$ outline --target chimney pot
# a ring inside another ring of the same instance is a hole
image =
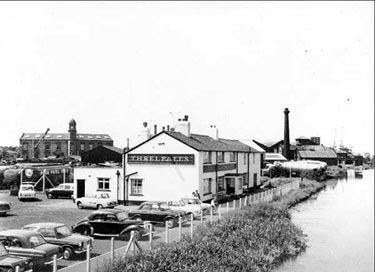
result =
[[[143,122],[143,125],[146,129],[147,125],[147,122]]]
[[[157,125],[155,123],[154,128],[154,133],[156,136],[157,132]]]
[[[167,125],[167,131],[170,131],[170,127],[171,126]]]

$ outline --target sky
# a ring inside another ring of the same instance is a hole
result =
[[[2,115],[0,119],[0,145],[17,145],[23,132],[43,132],[48,128],[53,132],[67,132],[69,120],[76,119],[78,133],[107,133],[113,138],[115,146],[124,147],[129,137],[131,147],[145,122],[160,127],[174,124],[177,118],[188,114],[193,133],[208,134],[210,125],[217,125],[220,137],[244,140],[275,141],[283,138],[284,108],[289,108],[290,132],[291,141],[300,136],[320,136],[323,144],[329,146],[342,143],[357,152],[374,154],[374,3],[350,1],[282,2],[84,2],[0,2],[0,98]]]

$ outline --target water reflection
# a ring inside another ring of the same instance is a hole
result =
[[[275,271],[291,271],[315,271],[374,271],[374,170],[364,170],[362,179],[356,179],[355,174],[348,173],[347,179],[333,180],[329,181],[325,190],[318,194],[316,199],[311,199],[296,206],[292,211],[292,220],[308,235],[309,243],[308,249],[294,260],[287,262]]]

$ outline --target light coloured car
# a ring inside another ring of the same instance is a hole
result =
[[[201,205],[189,205],[185,203],[188,203],[181,200],[178,201],[167,201],[167,204],[171,210],[180,211],[184,211],[187,215],[193,214],[193,217],[194,219],[200,217],[201,213],[201,211],[203,212],[204,210]]]
[[[33,185],[29,184],[24,185],[23,183],[20,187],[18,194],[18,198],[19,200],[30,199],[35,199],[36,197],[36,193]]]
[[[98,209],[107,208],[113,208],[118,205],[117,200],[115,199],[110,198],[109,194],[107,193],[96,193],[92,195],[88,195],[84,197],[78,198],[75,201],[79,209],[86,208],[94,208]]]
[[[194,207],[198,207],[201,209],[203,209],[204,214],[208,214],[209,213],[211,208],[211,204],[205,203],[204,203],[197,197],[185,197],[181,198],[181,200],[187,206]]]

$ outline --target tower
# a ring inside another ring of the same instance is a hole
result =
[[[288,108],[285,108],[284,113],[284,141],[283,156],[288,160],[290,160],[290,147],[289,130],[289,115],[288,117],[289,112]]]
[[[69,155],[77,155],[77,146],[76,142],[77,134],[76,126],[76,122],[73,118],[69,123],[69,131],[68,129],[69,135],[69,143],[70,141],[69,150]]]

